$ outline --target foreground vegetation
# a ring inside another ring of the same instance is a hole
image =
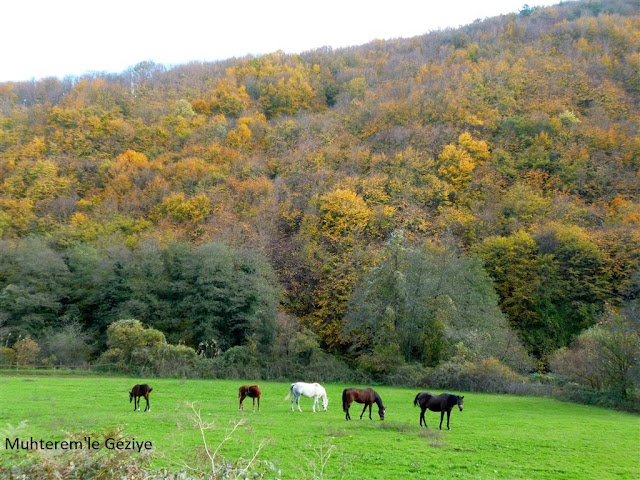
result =
[[[214,427],[204,433],[211,452],[221,444],[235,422],[244,421],[217,452],[227,460],[250,459],[259,452],[252,466],[268,478],[348,478],[354,476],[373,478],[422,478],[428,477],[561,479],[592,478],[636,478],[640,473],[636,456],[640,421],[637,416],[543,399],[504,395],[465,394],[465,411],[452,413],[450,431],[437,431],[438,413],[427,413],[427,420],[431,428],[426,432],[418,427],[419,410],[413,407],[414,390],[376,386],[387,408],[386,421],[378,421],[374,406],[373,421],[356,419],[346,422],[339,402],[343,384],[326,384],[330,402],[328,412],[311,414],[311,399],[302,399],[303,413],[290,413],[290,402],[283,400],[290,385],[286,383],[259,382],[264,392],[260,413],[238,412],[237,389],[242,382],[152,379],[151,413],[133,412],[126,393],[138,379],[122,378],[84,378],[44,376],[0,377],[0,425],[5,435],[50,440],[81,437],[80,432],[107,433],[125,438],[154,442],[151,469],[187,470],[187,465],[205,472],[212,468],[203,450],[203,440],[189,402],[200,412],[202,423],[213,423]],[[5,468],[24,466],[31,456],[2,451],[2,463]],[[7,423],[15,427],[23,420],[28,422],[23,428],[8,430]],[[138,453],[126,452],[130,459],[143,459]]]

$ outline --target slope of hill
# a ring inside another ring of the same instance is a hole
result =
[[[297,55],[274,54],[212,63],[194,63],[169,69],[146,61],[120,74],[0,84],[0,232],[4,257],[0,271],[5,332],[36,332],[73,322],[105,332],[105,310],[135,317],[195,346],[220,332],[219,327],[203,328],[200,338],[189,334],[175,309],[156,309],[152,305],[171,303],[176,288],[132,297],[151,248],[165,264],[153,275],[173,285],[171,260],[185,258],[170,249],[222,241],[236,250],[255,250],[273,268],[282,291],[282,310],[300,320],[301,335],[315,335],[324,349],[371,358],[372,352],[385,352],[396,360],[436,364],[454,355],[456,344],[474,344],[471,332],[509,328],[499,317],[503,314],[530,352],[543,358],[598,321],[607,304],[619,308],[637,300],[640,233],[639,183],[640,19],[637,0],[572,2],[479,21],[459,29],[338,50],[320,49]],[[119,266],[138,266],[125,274],[125,286],[107,300],[95,295]],[[68,277],[50,274],[52,266],[38,260],[25,260],[35,235]],[[375,323],[363,323],[360,302],[372,301],[367,285],[375,285],[387,300],[374,314]],[[78,277],[79,266],[103,266],[103,276],[82,286],[68,279]],[[270,277],[263,260],[244,261],[227,252],[235,269],[260,265],[261,278]],[[423,299],[425,324],[411,323],[416,295]],[[425,289],[407,293],[415,284],[389,280],[412,274]],[[485,312],[491,310],[486,326],[461,311]],[[248,333],[235,336],[226,347],[250,344]],[[233,314],[250,318],[258,307],[247,300],[245,312]],[[117,248],[127,250],[128,260],[113,260]],[[406,332],[422,331],[418,346]],[[389,345],[371,332],[384,329]],[[491,276],[498,297],[485,288]],[[384,265],[397,273],[383,276]],[[443,287],[444,273],[453,284]]]

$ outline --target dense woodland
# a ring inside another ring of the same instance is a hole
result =
[[[640,135],[640,5],[637,0],[577,1],[478,21],[466,27],[336,50],[322,48],[297,55],[280,53],[209,63],[192,63],[171,68],[145,61],[119,74],[92,73],[79,77],[0,84],[0,337],[6,362],[14,362],[27,341],[52,365],[97,360],[134,361],[135,354],[108,334],[109,325],[154,333],[158,342],[231,365],[266,357],[300,364],[336,362],[374,378],[388,378],[404,368],[429,369],[466,361],[468,365],[497,365],[515,373],[556,370],[595,389],[608,386],[601,373],[585,372],[576,366],[603,353],[607,338],[629,339],[623,371],[616,377],[624,396],[637,375],[640,274]]]

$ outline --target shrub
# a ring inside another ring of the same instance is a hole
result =
[[[551,367],[554,372],[582,385],[588,386],[592,389],[615,392],[623,403],[631,396],[640,384],[640,320],[637,309],[632,308],[621,313],[610,310],[606,312],[601,323],[584,332],[576,338],[570,347],[557,351],[551,359]]]
[[[17,366],[35,366],[37,356],[40,350],[40,345],[28,335],[25,337],[20,339],[14,344],[13,348],[15,352],[15,362]]]
[[[0,347],[0,366],[9,366],[13,364],[15,359],[15,350],[9,347]]]
[[[70,324],[55,332],[49,332],[41,337],[40,343],[42,348],[42,354],[48,357],[51,363],[58,365],[69,366],[85,366],[94,349],[90,342],[90,335],[82,330],[80,326],[76,324]],[[54,356],[55,360],[51,361]]]
[[[215,373],[218,378],[261,378],[261,370],[257,350],[253,347],[244,345],[246,346],[237,346],[230,348],[224,352],[221,356],[214,359]]]
[[[409,386],[419,388],[429,384],[430,369],[418,364],[408,364],[399,367],[392,372],[383,377],[383,382],[390,385]]]
[[[88,449],[57,451],[55,455],[46,450],[30,450],[23,456],[14,451],[8,454],[16,456],[11,461],[0,466],[0,478],[21,478],[33,480],[42,480],[56,478],[150,478],[147,474],[150,456],[144,453],[133,455],[121,450],[113,450],[101,449],[99,453]],[[104,444],[104,440],[108,438],[123,438],[123,433],[121,428],[103,433],[87,433],[77,434],[68,438],[73,440],[89,435]],[[168,477],[154,477],[158,478],[170,478]]]
[[[463,363],[452,361],[442,364],[432,370],[426,379],[428,384],[443,388],[449,388],[466,391],[479,391],[493,393],[511,393],[516,390],[518,385],[526,384],[529,380],[515,372],[495,358],[490,357],[482,360],[478,363],[467,362]]]

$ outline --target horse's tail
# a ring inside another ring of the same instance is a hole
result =
[[[295,384],[291,384],[289,393],[287,395],[284,399],[285,400],[287,400],[291,398],[293,392],[293,388]]]
[[[150,393],[152,390],[153,392],[153,388],[151,386],[148,391]]]
[[[347,412],[347,391],[348,390],[344,389],[342,395],[342,399],[343,411]]]
[[[419,400],[418,400],[420,396],[421,392],[419,392],[416,396],[413,403],[414,403],[414,407],[419,405]]]

